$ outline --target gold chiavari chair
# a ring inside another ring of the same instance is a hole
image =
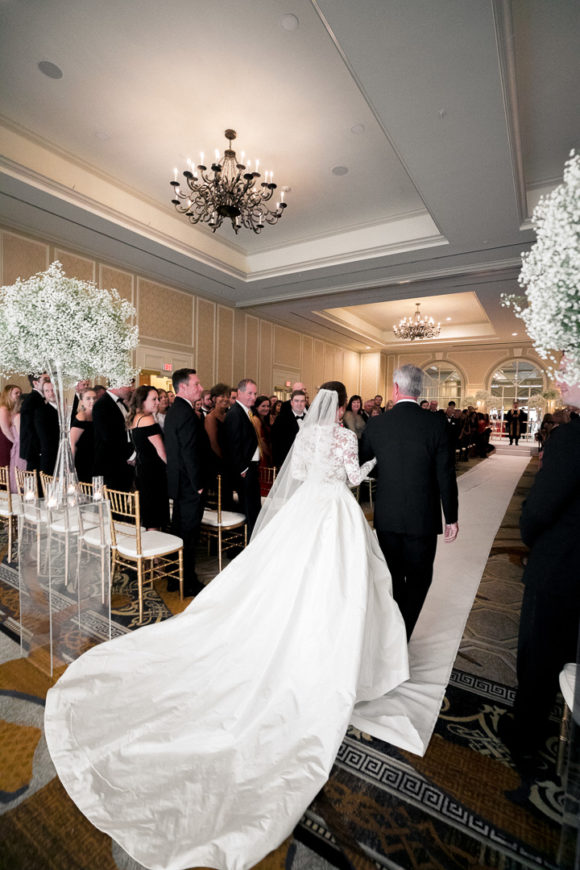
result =
[[[141,527],[139,492],[128,493],[105,488],[105,497],[110,501],[111,519],[111,541],[112,573],[116,566],[136,569],[138,580],[139,610],[139,623],[143,622],[143,584],[160,578],[179,579],[180,596],[183,601],[183,540],[171,534],[152,530],[146,531]]]
[[[276,468],[274,467],[259,466],[259,477],[261,497],[263,503],[275,481],[276,477]]]
[[[8,531],[8,550],[7,554],[8,562],[12,562],[12,552],[14,537],[16,531],[17,517],[20,511],[21,500],[19,495],[11,493],[10,482],[9,466],[0,467],[0,520],[7,523]]]
[[[207,506],[204,511],[201,526],[201,532],[208,538],[208,551],[212,539],[216,539],[218,544],[218,557],[219,571],[222,571],[222,551],[235,547],[245,547],[247,543],[247,529],[246,518],[243,513],[222,510],[221,503],[221,475],[217,475],[217,485],[215,490],[209,489],[207,496]]]

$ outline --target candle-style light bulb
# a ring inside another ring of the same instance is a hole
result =
[[[178,175],[178,169],[176,168],[175,167],[173,171],[174,173],[174,179],[176,182]]]

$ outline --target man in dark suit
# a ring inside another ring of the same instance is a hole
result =
[[[426,597],[431,581],[438,534],[442,532],[441,503],[446,517],[445,542],[455,541],[458,531],[457,519],[458,505],[457,486],[454,466],[449,449],[445,420],[440,414],[425,414],[416,402],[422,391],[423,372],[414,366],[406,365],[394,372],[394,406],[389,413],[370,419],[363,433],[360,450],[361,463],[376,456],[378,473],[374,523],[380,545],[392,576],[393,595],[399,606],[410,637]]]
[[[79,380],[75,386],[75,393],[73,399],[71,411],[71,423],[74,421],[78,408],[82,392],[90,387],[90,381],[85,379],[83,380]]]
[[[545,447],[542,463],[522,510],[520,528],[523,541],[531,550],[523,577],[525,587],[520,618],[517,661],[518,686],[514,706],[514,718],[502,717],[498,730],[523,774],[533,773],[536,755],[546,738],[550,714],[557,694],[559,673],[566,663],[575,662],[580,622],[580,585],[579,581],[580,547],[580,419],[575,417],[553,429]],[[580,384],[573,386],[561,384],[562,397],[569,406],[580,408]]]
[[[198,580],[195,568],[196,553],[204,507],[203,493],[210,464],[209,457],[209,444],[203,423],[193,409],[194,404],[202,395],[203,389],[195,369],[178,369],[171,375],[176,397],[167,413],[164,429],[165,446],[167,457],[168,494],[173,501],[172,532],[183,540],[184,572],[184,593],[186,597],[194,596],[204,588],[202,583]],[[168,591],[178,589],[178,581],[169,581]]]
[[[44,373],[40,375],[28,375],[31,391],[22,397],[20,429],[20,457],[27,462],[27,470],[38,470],[40,466],[40,444],[34,422],[35,412],[44,405],[44,398],[42,390],[43,384],[50,380],[48,374]]]
[[[240,500],[240,508],[246,517],[248,536],[252,533],[256,520],[261,508],[261,500],[258,467],[259,461],[259,451],[257,435],[251,417],[251,409],[255,402],[257,394],[257,385],[252,379],[244,379],[238,384],[236,402],[230,408],[225,417],[224,423],[225,449],[225,460],[230,470],[232,484],[238,493]]]
[[[60,438],[60,427],[54,387],[50,381],[46,381],[43,385],[43,395],[45,400],[41,406],[36,409],[34,416],[34,424],[37,437],[40,445],[39,470],[50,475],[54,474]]]
[[[93,410],[95,453],[94,474],[103,476],[105,485],[113,490],[128,491],[132,490],[134,471],[128,461],[132,455],[133,450],[125,423],[128,408],[126,404],[131,392],[129,385],[117,388],[109,388],[94,405]]]
[[[297,389],[292,392],[290,401],[283,404],[272,428],[272,439],[273,461],[277,470],[281,467],[298,433],[300,424],[305,418],[306,392],[301,389]]]

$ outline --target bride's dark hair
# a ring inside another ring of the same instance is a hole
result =
[[[345,386],[342,382],[334,381],[328,381],[321,385],[320,389],[330,390],[336,392],[338,396],[338,406],[343,407],[347,404],[347,392]]]

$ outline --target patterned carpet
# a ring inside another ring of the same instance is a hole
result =
[[[467,628],[433,739],[423,759],[350,728],[343,742],[329,781],[308,810],[292,836],[259,864],[260,870],[322,870],[342,868],[401,870],[472,868],[556,868],[560,830],[562,794],[554,768],[559,712],[554,710],[552,734],[546,744],[541,774],[528,800],[510,797],[520,781],[497,734],[498,718],[513,703],[515,650],[520,599],[523,547],[517,533],[517,514],[535,471],[533,460],[521,479],[496,538]],[[43,703],[50,681],[31,660],[18,658],[18,646],[10,634],[18,615],[14,573],[0,565],[0,618],[8,634],[0,632],[0,829],[0,870],[73,870],[137,870],[137,866],[78,812],[56,779],[42,732]],[[114,610],[119,632],[131,630],[135,622],[134,578],[126,574],[115,588]],[[161,585],[149,591],[146,606],[150,620],[159,620],[183,607],[176,593],[167,593]],[[208,582],[217,572],[216,559],[200,552],[200,572]]]

